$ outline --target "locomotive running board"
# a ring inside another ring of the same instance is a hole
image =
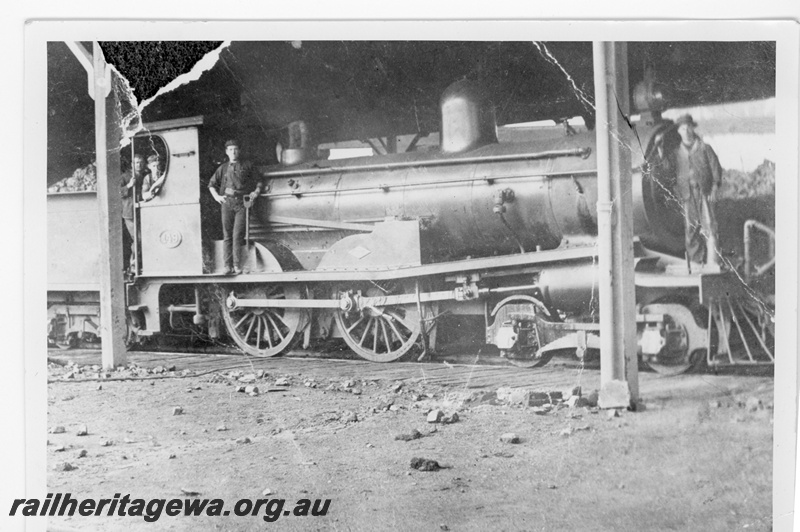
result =
[[[280,283],[358,281],[380,281],[432,276],[453,273],[466,273],[519,266],[561,263],[579,260],[597,260],[596,248],[592,247],[560,249],[496,257],[490,257],[399,268],[352,271],[337,271],[333,270],[323,271],[311,270],[276,272],[263,272],[232,276],[210,275],[172,277],[139,275],[136,280],[174,284],[198,284],[215,283],[219,284],[240,283]]]

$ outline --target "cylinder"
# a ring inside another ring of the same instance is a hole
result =
[[[597,291],[597,280],[598,270],[597,263],[587,263],[550,267],[539,273],[538,285],[545,303],[561,311],[582,316],[586,316],[596,313],[599,301]]]

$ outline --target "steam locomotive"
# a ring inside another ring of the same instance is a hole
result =
[[[291,124],[288,145],[279,151],[279,164],[259,167],[267,189],[250,203],[242,275],[225,276],[217,206],[208,200],[201,154],[206,126],[202,117],[148,124],[132,147],[158,151],[167,162],[167,180],[159,196],[138,204],[136,274],[125,284],[130,331],[134,339],[156,338],[181,326],[211,338],[230,338],[245,354],[266,357],[282,354],[298,344],[341,338],[356,355],[375,362],[432,357],[475,328],[463,325],[480,323],[482,340],[511,363],[525,367],[543,366],[556,352],[584,357],[599,349],[599,317],[597,313],[597,184],[594,134],[565,128],[547,138],[523,142],[498,142],[490,99],[474,85],[459,81],[442,95],[439,149],[336,160],[320,159],[303,123]],[[661,160],[677,138],[673,122],[648,115],[622,141],[630,147],[633,167],[635,280],[639,353],[643,361],[661,373],[678,374],[697,364],[773,363],[773,312],[764,285],[774,263],[774,236],[768,226],[753,221],[745,226],[745,255],[737,264],[727,258],[723,269],[692,266],[683,259],[683,215],[671,192],[669,169]],[[53,340],[67,341],[98,334],[96,248],[97,215],[94,193],[49,194],[49,315]],[[447,323],[463,324],[456,334]],[[764,250],[760,257],[752,258],[754,248]]]

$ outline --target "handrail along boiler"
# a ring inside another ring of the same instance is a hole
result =
[[[268,188],[250,208],[243,275],[223,277],[222,249],[210,226],[219,216],[204,201],[199,169],[201,119],[149,125],[146,134],[161,136],[169,150],[170,178],[160,197],[139,207],[142,255],[136,277],[127,287],[128,307],[139,338],[164,333],[178,314],[192,314],[194,326],[215,337],[225,332],[246,354],[273,357],[299,342],[341,337],[356,354],[371,361],[388,362],[407,356],[434,356],[449,339],[439,332],[443,321],[458,316],[482,319],[486,343],[498,347],[500,355],[519,366],[541,366],[560,350],[583,357],[588,349],[599,348],[596,281],[597,189],[594,133],[571,130],[535,141],[498,142],[491,103],[484,93],[466,81],[448,87],[439,104],[442,115],[439,149],[338,160],[317,160],[306,139],[282,151],[282,165],[260,168]],[[657,119],[638,123],[628,139],[633,158],[637,318],[640,354],[657,372],[681,373],[699,361],[759,363],[772,361],[772,315],[735,272],[688,271],[683,260],[683,220],[660,161],[658,143],[675,134],[671,121]]]

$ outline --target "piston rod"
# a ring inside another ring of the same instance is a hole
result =
[[[531,291],[537,289],[537,284],[472,290],[459,287],[453,290],[428,292],[409,294],[369,297],[356,295],[352,296],[346,294],[337,299],[251,299],[237,298],[233,293],[228,296],[226,303],[229,309],[244,308],[278,308],[337,309],[347,311],[354,311],[366,308],[375,308],[389,306],[414,304],[450,300],[468,300],[491,294]]]

